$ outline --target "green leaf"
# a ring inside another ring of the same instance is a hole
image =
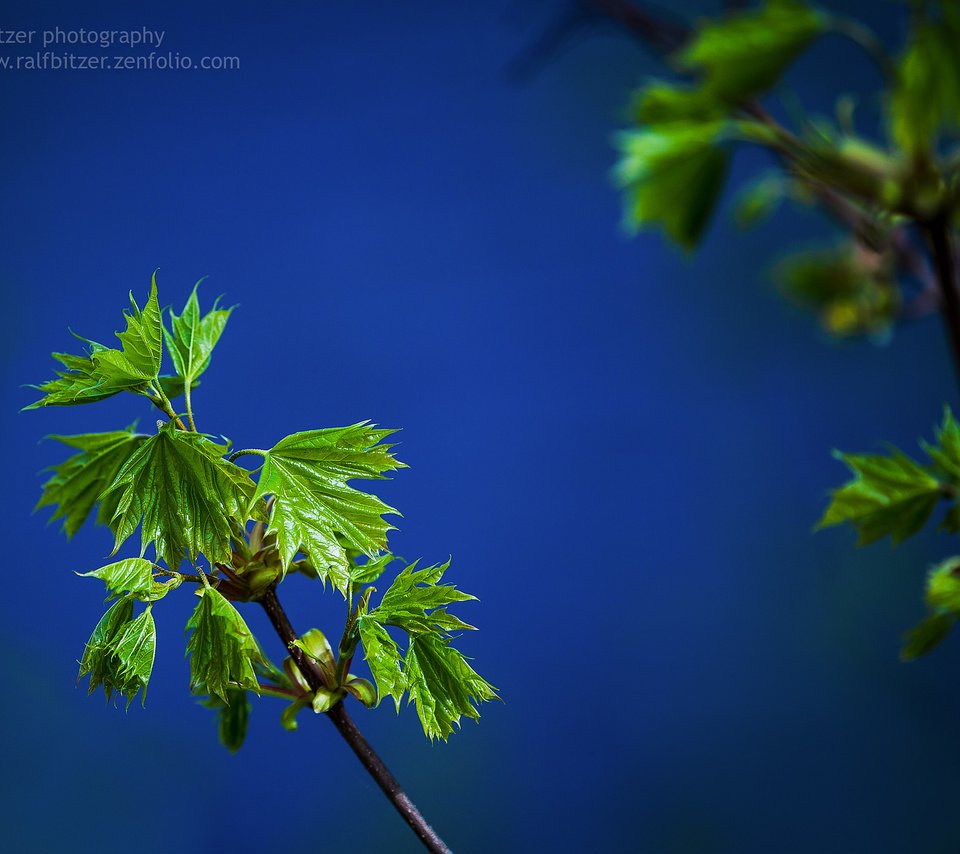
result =
[[[378,557],[370,558],[365,563],[358,563],[355,557],[361,554],[347,548],[349,560],[348,576],[356,584],[370,584],[380,577],[387,567],[396,557],[387,551]]]
[[[940,525],[940,529],[952,533],[960,533],[960,504],[952,503],[948,508]]]
[[[104,375],[128,381],[132,384],[146,383],[157,378],[162,360],[162,318],[157,296],[156,274],[152,277],[150,294],[142,312],[130,292],[131,313],[124,313],[127,324],[126,331],[116,333],[122,345],[122,350],[103,348],[94,350],[91,357],[98,371]]]
[[[81,451],[51,469],[55,474],[44,484],[42,496],[35,509],[47,506],[58,506],[50,521],[63,517],[63,527],[68,536],[72,536],[83,524],[120,468],[149,437],[133,432],[134,424],[125,430],[105,433],[82,434],[69,436],[57,435],[51,437],[70,447]],[[98,515],[98,521],[108,524],[116,508],[109,502],[101,503],[101,511]]]
[[[707,93],[731,103],[737,103],[761,94],[775,85],[783,72],[825,28],[825,21],[822,15],[793,0],[771,0],[758,9],[729,15],[720,21],[703,24],[691,44],[682,51],[679,57],[680,65],[686,69],[700,72],[704,75],[703,87]]]
[[[401,572],[384,595],[378,607],[369,613],[368,617],[384,624],[397,626],[412,635],[421,633],[474,628],[446,612],[443,606],[456,602],[475,600],[474,596],[458,591],[454,586],[438,583],[450,564],[449,559],[446,563],[418,570],[416,561]]]
[[[142,522],[141,555],[150,543],[155,542],[157,554],[174,570],[181,563],[185,550],[194,563],[201,553],[212,563],[229,561],[231,530],[229,519],[245,520],[254,487],[246,471],[222,458],[223,447],[198,434],[177,430],[173,422],[167,422],[155,436],[150,436],[119,470],[104,494],[104,501],[113,500],[116,507],[112,521],[115,532],[115,552]]]
[[[127,697],[128,705],[142,688],[144,702],[154,660],[156,641],[156,629],[149,605],[139,617],[132,619],[133,601],[127,597],[115,603],[101,619],[87,643],[77,679],[89,674],[89,694],[102,685],[108,700],[115,691]]]
[[[952,481],[960,483],[960,428],[948,405],[944,411],[943,421],[936,432],[937,446],[931,446],[922,442],[924,449],[937,465],[944,476]]]
[[[446,740],[463,715],[476,720],[480,717],[475,703],[498,699],[494,688],[470,668],[463,656],[449,645],[449,641],[433,634],[413,635],[405,659],[404,668],[411,702],[414,702],[425,733],[431,740],[438,738]]]
[[[305,551],[321,579],[329,578],[339,590],[345,591],[349,580],[349,563],[344,542],[373,558],[386,548],[387,533],[394,528],[382,519],[383,514],[398,513],[375,496],[361,492],[347,485],[351,479],[382,479],[385,473],[405,466],[389,453],[391,445],[378,444],[393,431],[376,429],[373,425],[365,422],[348,427],[302,432],[286,437],[267,452],[253,500],[269,494],[276,496],[268,525],[276,534],[278,548],[285,568],[299,550]]]
[[[931,614],[904,636],[905,643],[901,651],[901,660],[911,661],[937,647],[945,638],[960,617],[960,557],[951,557],[934,566],[928,573],[926,591],[926,600]]]
[[[960,124],[960,59],[956,47],[960,40],[960,13],[948,3],[943,3],[941,20],[920,22],[913,30],[908,48],[900,60],[898,80],[891,97],[890,108],[891,135],[896,143],[910,153],[930,151],[941,129],[956,129]]]
[[[895,545],[920,530],[943,495],[940,483],[931,473],[895,449],[890,456],[874,455],[849,455],[836,452],[835,456],[850,468],[856,477],[832,493],[831,501],[817,529],[850,521],[859,531],[858,545],[866,545],[888,534]]]
[[[145,602],[156,602],[163,598],[170,592],[178,588],[183,582],[182,576],[175,576],[164,582],[155,580],[148,591],[136,597]]]
[[[379,700],[379,694],[377,688],[366,679],[351,676],[343,687],[344,690],[349,693],[368,708],[375,708]]]
[[[209,708],[217,710],[219,740],[232,753],[236,753],[242,746],[246,736],[251,709],[250,703],[247,691],[240,689],[228,689],[229,704],[216,697],[209,697],[202,703]]]
[[[303,709],[311,706],[311,695],[304,694],[285,707],[281,713],[281,724],[283,728],[289,731],[294,731],[298,729],[298,725],[296,719],[296,715]]]
[[[108,700],[119,687],[114,676],[116,669],[112,662],[115,643],[132,617],[134,606],[132,599],[125,598],[116,602],[101,618],[87,642],[80,665],[77,681],[89,674],[90,678],[88,693],[92,694],[97,687],[102,685]]]
[[[777,265],[774,275],[782,292],[795,304],[817,312],[822,327],[830,334],[837,337],[865,334],[881,334],[890,328],[896,319],[900,308],[899,288],[888,257],[869,252],[861,244],[853,244],[820,250],[800,252],[789,256]]]
[[[141,558],[130,558],[109,564],[91,572],[77,574],[83,577],[93,577],[101,579],[105,583],[110,598],[125,593],[131,593],[137,598],[145,597],[152,593],[152,589],[154,585],[153,574],[153,564],[148,560]]]
[[[723,118],[728,111],[728,105],[719,102],[709,93],[700,88],[673,85],[654,79],[634,95],[631,111],[633,117],[637,124],[646,125],[661,125],[675,122],[690,123],[708,123]]]
[[[729,159],[727,153],[716,145],[725,127],[722,122],[695,125],[682,123],[620,134],[619,140],[622,156],[616,171],[616,179],[626,195],[626,223],[633,231],[652,226],[662,227],[669,237],[682,248],[692,250],[698,243],[709,221],[725,181]]]
[[[931,609],[950,613],[960,618],[960,558],[954,557],[946,560],[934,567],[928,575],[926,597],[927,603]]]
[[[47,406],[61,406],[78,405],[98,402],[126,390],[143,385],[139,382],[131,384],[129,380],[110,374],[103,374],[91,358],[63,353],[52,353],[53,358],[61,363],[66,370],[57,372],[57,378],[42,384],[30,386],[44,393],[44,397],[25,407],[25,411]]]
[[[138,617],[126,625],[124,630],[116,640],[115,655],[120,665],[118,672],[123,687],[119,689],[128,696],[128,703],[133,699],[139,687],[143,689],[142,702],[145,703],[147,687],[154,663],[156,643],[156,628],[149,604]]]
[[[958,618],[952,614],[938,613],[927,617],[905,635],[900,657],[902,661],[908,662],[928,653],[938,646],[946,638]]]
[[[403,672],[399,650],[396,643],[390,636],[382,625],[368,615],[359,617],[358,625],[361,642],[364,650],[365,659],[375,680],[380,696],[390,696],[394,699],[398,712],[401,699],[406,688],[406,682]]]
[[[221,594],[211,587],[205,587],[200,594],[200,600],[186,626],[188,632],[192,630],[187,646],[187,653],[190,657],[191,676],[190,687],[193,693],[219,697],[225,704],[229,704],[229,690],[238,688],[249,689],[259,693],[259,686],[254,666],[261,658],[259,646],[240,614]]]
[[[108,348],[96,342],[76,336],[87,345],[88,355],[82,356],[54,352],[53,356],[66,370],[57,372],[58,378],[34,387],[44,392],[44,397],[24,408],[29,410],[52,405],[76,405],[97,402],[125,390],[141,394],[148,394],[148,384],[157,377],[162,357],[162,324],[154,275],[148,300],[143,310],[139,309],[131,293],[132,314],[124,314],[128,325],[125,331],[117,334],[122,346],[120,350]]]
[[[194,287],[179,317],[170,310],[172,332],[164,328],[164,334],[171,357],[178,375],[192,387],[197,379],[208,367],[212,352],[222,333],[233,309],[218,309],[216,301],[211,311],[201,316],[197,294],[198,282]]]
[[[739,195],[736,204],[734,216],[738,226],[745,229],[755,226],[767,219],[774,213],[789,190],[788,184],[779,173],[767,173],[748,185]]]

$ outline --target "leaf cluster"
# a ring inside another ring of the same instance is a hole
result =
[[[472,628],[447,612],[445,605],[472,598],[438,582],[446,567],[403,571],[374,610],[367,609],[372,588],[357,598],[359,588],[376,580],[393,560],[386,543],[391,526],[384,517],[398,512],[352,482],[379,479],[402,467],[385,440],[393,433],[366,422],[343,427],[309,430],[286,436],[268,449],[236,451],[196,429],[191,393],[207,368],[233,309],[201,311],[196,285],[180,314],[160,308],[155,275],[143,310],[132,297],[117,349],[86,340],[86,356],[54,355],[68,370],[38,387],[45,395],[27,408],[95,403],[123,390],[145,397],[167,417],[149,434],[127,430],[52,437],[77,452],[52,468],[37,507],[52,507],[70,537],[91,517],[112,529],[115,555],[139,529],[140,552],[81,575],[103,581],[109,598],[118,597],[91,634],[81,662],[80,676],[90,676],[90,687],[131,699],[148,688],[156,647],[154,603],[186,581],[197,584],[198,602],[186,626],[191,690],[217,711],[221,741],[233,751],[242,743],[250,711],[249,691],[293,699],[281,718],[284,725],[294,729],[296,712],[307,705],[322,713],[350,694],[368,706],[378,703],[377,688],[348,669],[361,637],[371,639],[369,656],[382,692],[398,697],[408,690],[429,736],[447,736],[462,714],[477,718],[474,702],[496,696],[451,645],[451,631]],[[333,585],[347,600],[347,624],[337,657],[319,629],[305,633],[294,645],[321,666],[328,684],[321,690],[310,686],[289,657],[280,669],[270,662],[233,602],[255,601],[284,580],[291,571]],[[387,681],[387,658],[374,647],[389,625],[405,630],[411,639],[405,659],[391,661],[393,684]],[[253,471],[237,466],[236,457],[258,455],[263,463]],[[183,393],[186,413],[175,412],[171,399]],[[171,360],[174,374],[161,374],[165,353]],[[194,573],[180,571],[186,559]]]
[[[936,430],[936,444],[921,443],[929,459],[926,463],[916,461],[894,447],[886,454],[846,454],[835,451],[835,456],[847,465],[854,477],[832,493],[830,503],[818,524],[817,529],[845,523],[851,524],[858,532],[858,545],[866,545],[889,535],[894,545],[919,532],[942,501],[948,506],[940,528],[953,533],[960,533],[960,505],[957,500],[960,483],[960,428],[950,409],[946,407],[942,423]]]
[[[418,570],[416,562],[405,568],[382,596],[379,605],[360,614],[357,626],[367,661],[381,695],[393,697],[398,710],[405,691],[414,704],[426,735],[432,739],[449,737],[463,715],[476,720],[479,716],[475,703],[497,699],[496,690],[470,667],[465,657],[451,645],[452,632],[475,628],[448,612],[447,606],[453,603],[474,600],[473,596],[440,581],[449,566],[448,562]],[[394,627],[406,634],[408,641],[404,655],[386,627]]]
[[[728,143],[739,141],[775,142],[768,128],[743,113],[743,106],[775,85],[786,68],[826,26],[823,16],[792,0],[774,0],[755,10],[749,10],[700,27],[690,43],[674,57],[673,67],[693,81],[685,84],[654,80],[635,95],[632,112],[639,127],[619,136],[621,155],[615,178],[625,192],[627,226],[633,230],[661,226],[671,240],[688,251],[696,247],[709,221],[726,180],[729,163]]]
[[[885,454],[835,454],[852,471],[853,478],[832,493],[830,502],[817,527],[821,528],[848,523],[858,531],[858,545],[867,545],[889,535],[894,545],[916,534],[927,524],[939,504],[946,505],[939,528],[951,533],[960,533],[960,426],[947,407],[934,444],[920,443],[928,458],[924,462],[917,461],[893,447]],[[906,635],[901,657],[908,662],[932,650],[944,639],[960,615],[960,558],[951,558],[934,567],[928,576],[926,597],[930,615]]]
[[[922,298],[926,274],[907,228],[944,220],[956,227],[960,216],[960,150],[956,146],[960,114],[960,5],[943,0],[916,4],[905,46],[894,58],[864,24],[811,8],[798,0],[768,0],[757,7],[727,11],[721,19],[704,21],[672,59],[675,79],[652,79],[635,94],[631,109],[634,126],[617,137],[621,156],[614,175],[624,194],[626,224],[632,231],[660,227],[673,242],[688,252],[698,245],[715,211],[726,180],[732,147],[745,145],[766,148],[779,163],[776,172],[764,174],[737,196],[734,219],[745,228],[770,217],[784,201],[823,208],[850,233],[840,248],[830,243],[820,253],[801,252],[776,267],[775,276],[786,295],[796,304],[815,313],[826,333],[838,337],[866,335],[884,341],[897,321],[931,309]],[[844,36],[874,59],[884,86],[878,97],[883,109],[881,133],[874,139],[855,128],[856,99],[843,93],[837,97],[834,117],[806,114],[793,97],[783,110],[764,103],[791,64],[826,32]]]

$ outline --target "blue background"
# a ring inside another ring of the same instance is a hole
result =
[[[897,662],[900,633],[921,618],[924,569],[956,548],[933,531],[897,548],[854,549],[851,531],[810,532],[830,489],[846,477],[829,449],[872,450],[882,438],[913,450],[956,389],[937,320],[905,326],[888,346],[831,343],[773,293],[766,270],[786,247],[823,238],[829,227],[815,216],[786,212],[748,235],[729,224],[730,193],[700,252],[687,261],[653,234],[627,240],[609,173],[629,91],[659,65],[613,26],[590,26],[523,83],[509,79],[508,65],[565,6],[548,3],[289,3],[39,4],[13,0],[0,27],[166,29],[163,51],[241,57],[240,71],[9,72],[0,76],[2,360],[6,476],[0,637],[3,647],[0,819],[7,851],[245,852],[307,850],[412,851],[419,847],[326,721],[303,718],[297,734],[280,730],[278,701],[257,702],[246,747],[233,757],[217,743],[213,717],[188,695],[182,628],[193,602],[183,594],[156,607],[160,641],[147,709],[115,710],[75,686],[76,660],[101,611],[101,589],[70,574],[99,566],[112,545],[106,530],[90,527],[69,543],[34,505],[43,468],[63,456],[42,434],[111,429],[156,415],[131,396],[95,406],[17,414],[33,397],[19,385],[51,377],[50,351],[73,346],[66,327],[103,341],[119,326],[128,288],[142,298],[157,266],[162,302],[179,308],[197,277],[210,275],[202,294],[239,304],[196,399],[198,424],[243,446],[266,446],[291,431],[368,420],[403,428],[400,456],[412,466],[378,491],[405,514],[392,543],[401,555],[454,560],[450,579],[482,599],[460,612],[483,629],[461,643],[505,698],[445,744],[425,744],[413,709],[354,712],[364,732],[456,851],[882,852],[958,850],[958,642],[909,667]],[[838,84],[871,97],[878,76],[856,49],[826,38],[790,74],[804,102],[828,111]],[[297,628],[338,626],[340,602],[294,579],[282,591]],[[896,43],[901,26],[899,6],[863,7],[884,37]],[[764,156],[747,152],[737,158],[733,185],[768,165]],[[259,611],[245,611],[275,657],[283,655]]]

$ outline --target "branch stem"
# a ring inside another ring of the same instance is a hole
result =
[[[341,702],[325,713],[341,735],[393,805],[431,854],[451,854],[450,850],[425,819],[356,726]],[[328,688],[323,672],[299,647],[291,645],[298,637],[276,595],[275,587],[271,587],[258,600],[265,611],[271,623],[293,658],[298,668],[312,689]]]
[[[431,854],[451,854],[450,849],[428,823],[408,796],[361,733],[341,702],[336,705],[326,714],[341,735],[393,805]]]
[[[960,294],[957,281],[957,257],[949,222],[946,216],[941,215],[930,222],[925,228],[930,244],[940,296],[940,309],[947,332],[955,371],[960,383]]]

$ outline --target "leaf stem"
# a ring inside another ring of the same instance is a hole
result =
[[[187,431],[187,427],[174,410],[170,401],[159,386],[155,386],[151,383],[148,387],[148,391],[153,393],[147,395],[153,404],[167,415],[182,431]]]
[[[421,814],[351,719],[341,701],[325,713],[330,720],[395,808],[421,841],[427,850],[436,854],[451,854],[450,850]],[[298,638],[276,595],[275,587],[270,587],[259,600],[278,635],[288,648],[297,666],[312,689],[328,688],[324,675],[318,666],[296,646],[292,645]]]
[[[292,689],[264,683],[258,683],[258,689],[261,694],[283,698],[297,699],[303,695],[297,692]]]
[[[201,576],[183,573],[162,567],[155,563],[154,562],[153,566],[156,573],[169,577],[175,577],[179,578],[184,582],[202,583]]]
[[[344,683],[349,670],[356,644],[351,642],[356,622],[356,611],[353,607],[354,586],[352,581],[348,581],[346,601],[347,607],[347,618],[342,636],[338,646],[338,651],[334,681],[338,686]]]
[[[228,457],[228,461],[235,462],[239,457],[255,455],[265,458],[268,452],[264,449],[242,449],[235,452]]]
[[[185,383],[184,391],[186,410],[188,421],[190,428],[193,432],[197,432],[196,426],[192,409],[191,392],[191,385],[189,381]]]

